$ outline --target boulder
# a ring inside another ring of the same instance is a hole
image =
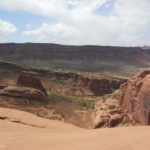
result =
[[[19,75],[17,82],[18,83],[16,84],[21,86],[34,88],[40,90],[47,95],[46,89],[44,87],[38,75],[38,73],[30,71],[22,71]]]
[[[131,114],[135,122],[138,123],[145,125],[150,125],[150,70],[145,70],[147,71],[143,71],[138,74],[130,79],[128,82],[122,85],[121,84],[120,95],[120,105],[123,109]]]
[[[41,91],[37,89],[25,87],[9,86],[5,88],[0,90],[0,96],[7,96],[11,97],[24,98],[28,99],[42,102],[46,102],[47,100],[47,96]]]

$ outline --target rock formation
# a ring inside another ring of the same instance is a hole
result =
[[[38,76],[38,73],[29,71],[22,71],[19,75],[17,82],[17,85],[21,85],[22,86],[34,88],[39,90],[46,94],[47,94],[46,91],[46,90],[43,85]]]
[[[40,80],[39,76],[43,76],[48,78],[51,79],[55,78],[58,80],[66,80],[64,81],[70,80],[78,87],[80,87],[86,90],[89,90],[93,95],[100,96],[111,93],[115,90],[119,88],[121,84],[128,80],[126,79],[128,78],[123,78],[112,76],[104,75],[100,73],[92,73],[75,71],[55,70],[48,69],[44,68],[39,68],[25,67],[8,62],[2,61],[0,61],[0,72],[4,73],[3,74],[7,72],[7,75],[17,73],[15,74],[19,74],[18,76],[17,85],[19,86],[23,86],[30,87],[38,89],[42,91],[46,94],[46,90]]]
[[[6,96],[10,97],[25,98],[31,100],[33,100],[43,102],[47,102],[47,95],[46,90],[42,84],[42,83],[38,76],[38,73],[29,71],[22,71],[19,75],[16,86],[9,85],[5,85],[1,84],[0,87],[0,96]]]
[[[129,114],[125,112],[121,109],[120,109],[118,105],[118,101],[113,99],[107,99],[104,103],[103,100],[99,101],[99,108],[96,108],[96,117],[94,123],[94,128],[109,127],[123,126],[127,126],[132,124],[132,121]]]
[[[49,75],[52,77],[56,77],[59,81],[60,79],[67,80],[69,79],[76,83],[77,86],[86,89],[90,90],[93,94],[94,95],[98,96],[102,96],[102,95],[111,93],[115,90],[119,88],[121,84],[125,82],[127,80],[126,78],[122,78],[116,77],[107,76],[100,74],[96,75],[87,73],[73,72],[62,72],[52,71],[54,72],[49,72]]]
[[[129,112],[133,117],[133,118],[137,124],[138,123],[145,125],[150,125],[150,70],[146,71],[143,71],[130,79],[127,83],[125,83],[121,86],[120,101],[120,106],[125,110]]]
[[[116,78],[112,79],[105,77],[98,77],[100,78],[94,77],[90,77],[82,76],[82,75],[78,77],[77,82],[78,86],[80,86],[88,89],[94,93],[94,95],[101,96],[105,94],[108,94],[113,92],[113,90],[118,88],[120,84],[124,82],[124,80],[114,79]]]
[[[0,90],[0,96],[6,96],[20,98],[25,98],[31,100],[39,101],[42,102],[46,102],[47,100],[47,98],[45,94],[41,91],[37,89],[25,87],[9,86],[8,87],[4,87],[6,88]]]

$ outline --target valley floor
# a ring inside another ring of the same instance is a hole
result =
[[[150,141],[149,143],[150,136],[150,127],[145,126],[141,127],[128,127],[108,128],[93,130],[85,130],[75,126],[63,123],[63,122],[49,120],[35,116],[35,115],[25,112],[12,109],[0,108],[0,149],[5,150],[51,150],[80,150],[84,149],[89,150],[150,150]]]

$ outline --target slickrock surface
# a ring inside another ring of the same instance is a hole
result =
[[[60,122],[43,119],[25,112],[23,112],[11,109],[6,109],[0,108],[0,149],[5,150],[42,150],[50,150],[48,149],[57,150],[80,150],[84,149],[89,150],[143,150],[150,150],[150,141],[149,143],[150,135],[150,127],[131,127],[107,129],[107,128],[103,129],[91,130],[84,130],[80,128]]]

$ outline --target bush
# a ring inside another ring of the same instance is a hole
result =
[[[94,101],[92,100],[87,100],[83,98],[74,98],[60,95],[56,93],[51,93],[49,96],[49,101],[51,104],[66,103],[71,103],[77,105],[81,107],[92,108],[94,107]]]
[[[109,99],[117,99],[118,95],[118,94],[114,92],[114,93],[109,94],[102,96],[102,99],[106,100]]]

